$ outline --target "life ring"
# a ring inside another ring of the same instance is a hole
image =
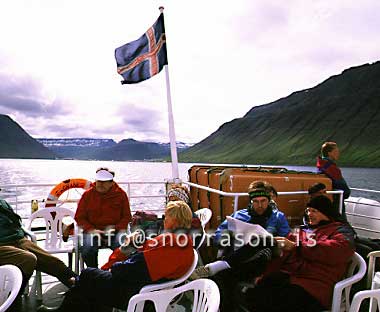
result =
[[[72,188],[81,188],[85,190],[89,189],[92,185],[92,182],[88,180],[80,178],[76,178],[74,179],[68,179],[61,182],[54,187],[50,192],[47,198],[47,201],[57,201],[61,194],[62,194],[66,191]],[[45,207],[54,207],[57,205],[54,203],[46,203]]]

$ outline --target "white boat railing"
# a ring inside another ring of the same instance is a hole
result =
[[[54,187],[57,184],[44,184],[8,184],[0,185],[0,197],[3,197],[5,192],[7,196],[7,200],[12,206],[17,213],[19,212],[20,206],[30,205],[32,199],[37,200],[39,207],[43,207],[47,204],[54,204],[60,206],[64,204],[70,204],[79,202],[80,196],[81,195],[78,191],[78,198],[70,198],[54,200],[47,200],[50,189]],[[164,210],[166,199],[166,188],[168,182],[164,181],[163,182],[151,181],[133,181],[128,182],[117,182],[126,192],[130,200],[131,210],[133,212],[137,210],[143,210],[137,206],[143,205],[142,201],[137,205],[133,205],[133,200],[146,199],[148,200],[153,199],[159,199],[155,204],[156,208],[149,207],[149,211],[161,212]],[[25,189],[32,188],[45,189],[50,188],[44,195],[41,190],[37,195],[32,195],[32,197],[27,199],[20,199],[20,197],[25,198]],[[136,186],[141,188],[145,185],[144,192],[133,190]],[[150,191],[153,190],[157,193],[145,193],[145,191]],[[148,188],[145,186],[151,186]],[[64,195],[60,196],[64,198]]]
[[[164,211],[166,200],[166,192],[168,181],[157,182],[157,181],[133,181],[128,182],[117,182],[126,192],[130,200],[132,213],[137,210],[149,210],[160,214]],[[40,207],[44,207],[44,205],[49,204],[63,205],[64,204],[74,204],[78,202],[80,193],[78,191],[78,198],[71,198],[61,199],[54,201],[47,200],[49,190],[57,184],[5,184],[0,186],[0,197],[6,196],[7,201],[12,205],[16,212],[22,207],[29,205],[32,199],[37,199]],[[248,196],[248,193],[237,193],[227,192],[190,182],[183,182],[183,184],[227,197],[234,197],[234,212],[236,212],[239,206],[239,198]],[[367,218],[365,219],[380,222],[380,210],[374,214],[369,214],[346,211],[347,217],[358,218]],[[30,198],[25,199],[25,195],[30,193],[24,188],[36,188],[41,189],[46,188],[47,190],[45,194],[40,190],[38,195],[34,195]],[[278,196],[299,195],[308,195],[308,191],[293,191],[289,192],[278,192]],[[380,234],[380,227],[372,228],[364,226],[353,226],[357,229]],[[339,194],[340,198],[340,211],[342,211],[343,195],[343,191],[338,190],[336,191],[328,191],[327,194]],[[351,188],[351,190],[372,193],[380,194],[380,191],[357,188]],[[376,209],[380,208],[377,204],[366,203],[367,206]],[[25,214],[28,216],[30,210]],[[351,201],[346,199],[346,203]]]
[[[380,191],[374,190],[365,189],[357,188],[350,188],[351,190],[358,191],[373,193],[375,193],[380,194]]]

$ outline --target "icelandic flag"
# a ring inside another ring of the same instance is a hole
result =
[[[131,84],[146,80],[159,73],[162,69],[164,65],[168,64],[167,56],[166,43],[163,12],[159,17],[152,27],[149,28],[147,32],[138,39],[115,49],[115,56],[117,64],[117,71],[124,79],[121,84]]]

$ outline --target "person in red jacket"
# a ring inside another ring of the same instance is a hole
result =
[[[343,190],[343,199],[347,199],[350,195],[351,191],[344,178],[340,169],[336,163],[340,156],[340,152],[337,143],[333,142],[325,142],[321,148],[321,157],[318,157],[316,165],[318,173],[323,173],[327,175],[332,181],[332,185],[334,190]],[[339,195],[334,195],[334,204],[337,208],[339,205]],[[342,214],[345,218],[345,206],[343,200],[342,205]]]
[[[99,312],[112,311],[112,307],[126,309],[130,298],[139,292],[142,287],[149,284],[162,282],[183,276],[190,268],[194,260],[193,244],[191,237],[188,233],[191,227],[192,213],[188,205],[182,201],[171,201],[166,205],[164,225],[165,232],[153,238],[146,238],[144,243],[141,236],[137,239],[134,233],[127,237],[125,243],[134,248],[126,260],[114,263],[109,270],[103,270],[96,268],[87,268],[82,271],[73,288],[68,291],[60,307],[56,308],[43,307],[38,311],[48,311],[73,312],[86,311]]]
[[[98,249],[103,246],[110,247],[113,251],[120,246],[123,240],[122,235],[125,235],[128,224],[131,220],[131,212],[128,197],[124,190],[119,187],[117,183],[113,181],[115,173],[107,168],[99,168],[96,172],[96,180],[95,185],[84,193],[79,201],[77,210],[75,215],[75,219],[79,227],[83,230],[81,252],[83,259],[88,267],[98,267]]]
[[[329,198],[322,195],[311,199],[306,210],[309,220],[308,225],[304,227],[297,233],[289,234],[287,238],[281,237],[276,238],[278,245],[282,247],[283,253],[281,257],[274,260],[269,264],[262,278],[258,280],[257,285],[246,296],[250,306],[250,311],[270,312],[279,311],[288,311],[299,312],[304,311],[313,312],[322,311],[330,308],[334,286],[344,275],[351,257],[354,253],[354,232],[350,226],[333,206]]]

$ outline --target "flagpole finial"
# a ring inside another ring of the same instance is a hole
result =
[[[161,13],[163,13],[164,7],[162,6],[160,6],[159,9]]]

